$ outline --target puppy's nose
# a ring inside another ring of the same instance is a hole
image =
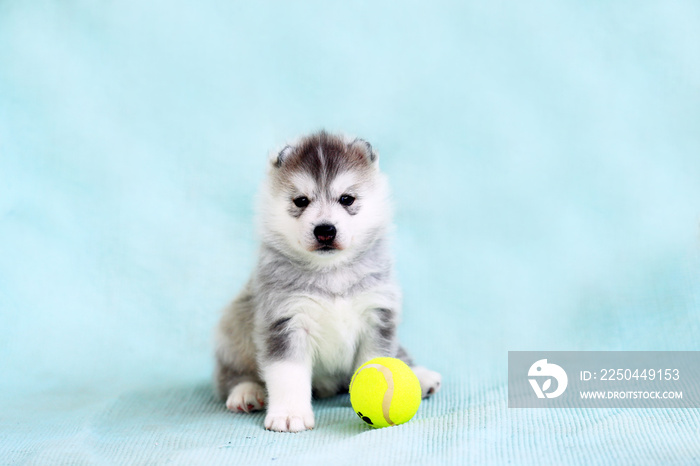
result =
[[[334,225],[328,224],[323,224],[317,226],[314,230],[314,234],[318,241],[323,244],[328,244],[332,243],[336,235],[336,229]]]

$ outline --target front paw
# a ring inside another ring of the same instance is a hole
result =
[[[279,432],[300,432],[309,429],[313,429],[314,425],[314,415],[311,407],[300,409],[275,409],[271,407],[268,410],[264,423],[266,429]]]

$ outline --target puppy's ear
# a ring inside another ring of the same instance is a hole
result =
[[[285,160],[293,153],[295,148],[291,146],[287,145],[278,153],[275,158],[274,156],[272,162],[274,167],[278,168],[282,167]]]
[[[356,139],[349,143],[348,148],[352,150],[357,150],[363,154],[371,163],[375,163],[378,159],[378,155],[373,149],[370,143],[360,138],[356,138]]]

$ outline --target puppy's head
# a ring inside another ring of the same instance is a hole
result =
[[[390,221],[390,212],[386,180],[378,170],[377,155],[366,141],[359,139],[348,139],[321,132],[306,137],[286,147],[272,157],[270,171],[261,197],[261,233],[265,242],[293,258],[320,266],[337,264],[348,260],[367,248],[384,233]]]

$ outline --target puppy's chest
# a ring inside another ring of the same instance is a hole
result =
[[[314,350],[314,363],[315,369],[325,372],[344,372],[352,369],[355,355],[362,336],[370,334],[374,325],[373,320],[374,305],[370,295],[359,295],[351,298],[339,298],[313,299],[318,304],[307,310],[309,340]]]

